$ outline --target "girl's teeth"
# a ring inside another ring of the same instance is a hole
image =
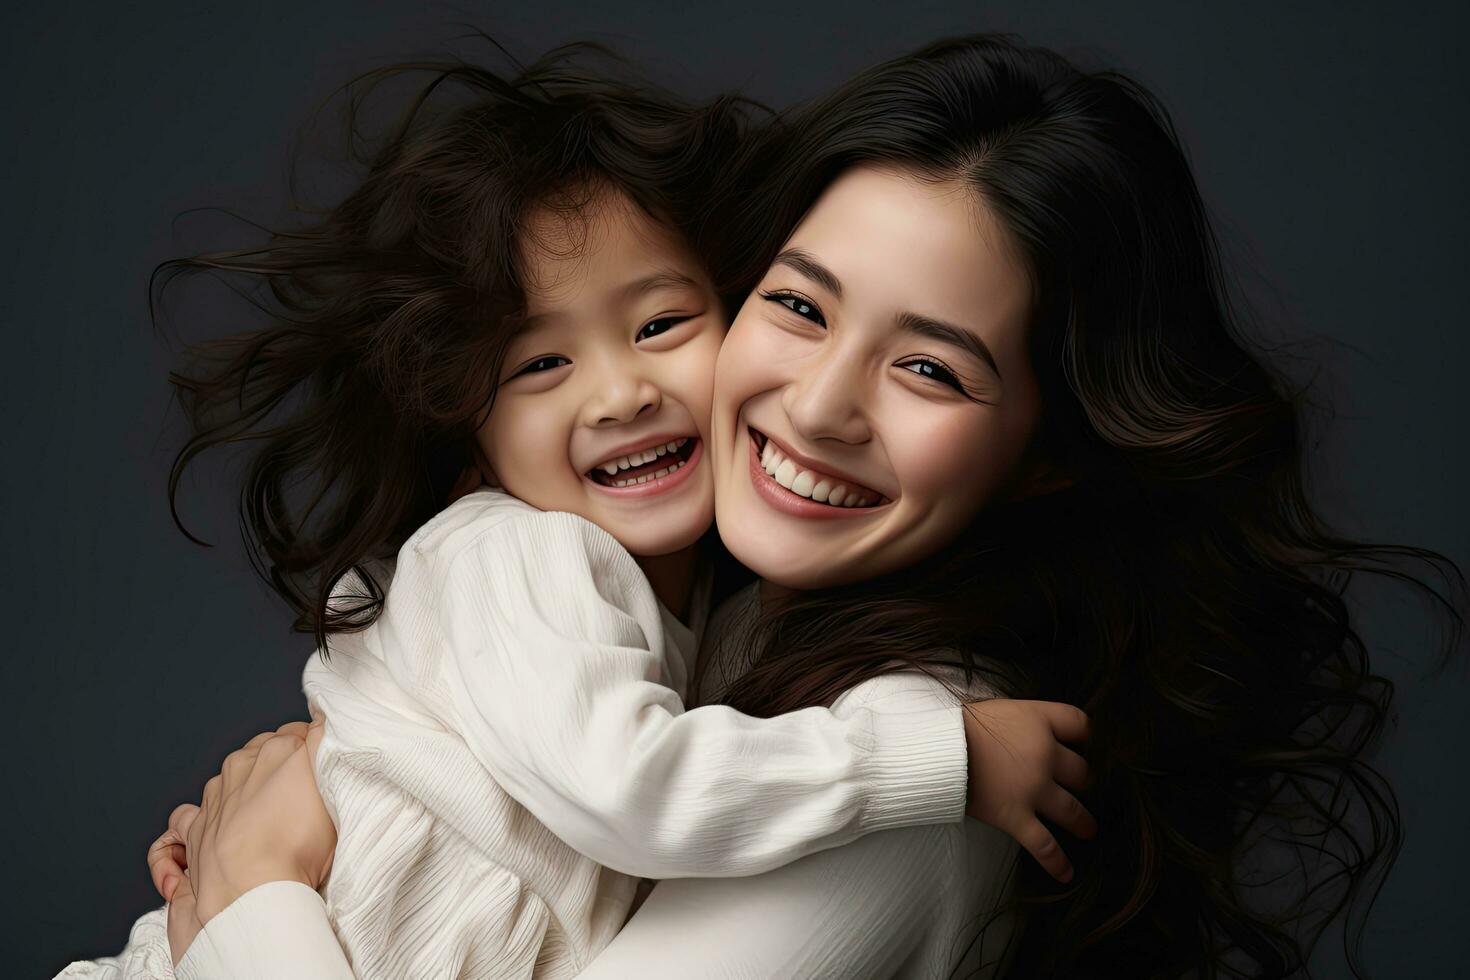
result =
[[[827,503],[836,506],[841,506],[845,497],[848,495],[848,490],[845,485],[839,484],[830,491]]]
[[[652,473],[637,477],[631,477],[620,480],[610,480],[610,485],[614,487],[624,487],[638,485],[667,475],[685,466],[687,461],[680,460],[673,465],[660,469]]]
[[[615,476],[621,470],[625,470],[652,462],[683,447],[689,440],[685,437],[674,440],[662,445],[605,462],[597,467],[610,476]],[[676,469],[681,463],[669,469]],[[665,475],[660,473],[653,476]]]
[[[815,479],[811,473],[807,471],[801,471],[789,487],[793,492],[806,497],[810,497],[815,484]]]
[[[829,480],[823,479],[815,485],[810,495],[812,499],[821,502],[827,502],[833,485]]]
[[[777,483],[788,490],[792,488],[798,472],[791,460],[781,460],[772,476]]]

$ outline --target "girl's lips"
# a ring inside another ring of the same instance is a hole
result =
[[[761,465],[759,455],[756,451],[756,442],[747,427],[746,434],[748,449],[750,478],[756,493],[775,509],[791,516],[814,519],[835,519],[867,516],[887,504],[847,508],[818,502],[787,490],[774,480]]]
[[[671,491],[688,479],[690,474],[701,461],[703,453],[703,440],[694,436],[694,445],[683,465],[665,476],[655,478],[643,483],[625,487],[612,487],[597,482],[584,473],[582,478],[585,482],[603,493],[624,498],[655,496]]]

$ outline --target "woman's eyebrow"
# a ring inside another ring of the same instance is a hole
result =
[[[819,262],[808,252],[798,247],[782,251],[772,262],[773,266],[784,265],[813,281],[834,295],[838,299],[842,299],[842,287],[840,281],[834,273]]]
[[[989,366],[999,380],[1001,376],[995,360],[985,343],[974,332],[946,322],[911,312],[903,312],[897,316],[897,326],[902,331],[930,338],[966,351]]]

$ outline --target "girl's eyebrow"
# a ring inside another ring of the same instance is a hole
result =
[[[698,288],[698,283],[688,275],[676,269],[664,268],[650,275],[627,284],[621,291],[625,300],[632,300],[655,290],[667,288]]]

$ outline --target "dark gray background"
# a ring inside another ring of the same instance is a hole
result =
[[[1467,346],[1460,292],[1466,269],[1465,15],[1459,5],[1233,4],[1206,11],[1172,3],[820,3],[736,4],[526,2],[458,7],[273,1],[231,5],[29,4],[3,14],[3,243],[9,283],[0,298],[3,332],[4,584],[7,816],[4,903],[6,976],[48,976],[71,958],[115,953],[135,916],[156,905],[143,854],[176,803],[193,799],[224,756],[258,731],[304,715],[298,672],[310,648],[245,566],[222,473],[197,484],[212,503],[190,511],[219,549],[196,549],[171,528],[162,488],[178,428],[167,419],[169,350],[149,331],[143,286],[154,263],[205,243],[173,218],[188,207],[225,204],[267,221],[280,217],[287,143],[312,106],[354,71],[435,47],[473,20],[525,54],[571,38],[599,38],[635,56],[653,76],[701,95],[731,85],[779,105],[814,94],[858,68],[943,34],[1002,29],[1135,75],[1171,107],[1267,338],[1315,341],[1302,368],[1323,364],[1318,392],[1338,410],[1315,449],[1322,500],[1330,515],[1352,533],[1439,548],[1465,565],[1470,545],[1461,505],[1465,479]],[[1377,756],[1401,796],[1408,839],[1366,936],[1367,962],[1379,977],[1448,976],[1466,958],[1465,670],[1429,676],[1417,605],[1374,592],[1365,619],[1381,668],[1399,683],[1398,720]],[[1330,942],[1317,956],[1324,976],[1341,975],[1341,952]]]

